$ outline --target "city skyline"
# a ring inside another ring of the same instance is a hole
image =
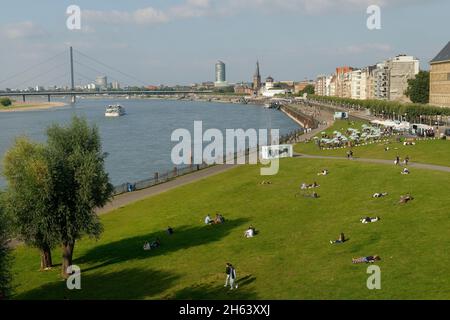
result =
[[[221,4],[215,1],[201,0],[175,1],[134,1],[132,5],[102,3],[94,5],[83,0],[76,3],[82,9],[81,30],[68,30],[66,26],[66,9],[70,4],[67,0],[57,4],[46,1],[36,4],[19,1],[11,5],[12,14],[5,18],[1,26],[0,38],[10,50],[2,51],[2,60],[9,62],[3,66],[1,80],[49,57],[72,45],[104,62],[134,75],[143,82],[150,84],[185,85],[214,80],[214,65],[218,59],[227,63],[227,79],[230,83],[251,82],[256,60],[261,63],[263,78],[270,75],[279,80],[293,80],[314,79],[319,74],[326,73],[340,65],[362,67],[403,53],[417,57],[422,62],[421,69],[428,69],[428,63],[439,49],[449,41],[445,33],[445,20],[439,18],[440,13],[444,17],[450,6],[448,2],[436,0],[423,5],[416,1],[390,1],[388,6],[385,1],[353,1],[341,0],[334,4],[330,1],[317,2],[313,1],[225,1]],[[366,26],[368,4],[377,3],[381,6],[382,30],[368,30]],[[11,81],[5,81],[0,87],[15,87],[15,83],[27,81],[19,77]],[[24,86],[55,85],[45,78],[41,83],[25,83]],[[107,75],[121,83],[138,84],[117,76]],[[93,79],[100,74],[80,68]],[[410,18],[398,21],[399,14]],[[313,26],[314,36],[306,34]],[[84,80],[80,78],[74,80],[79,84]],[[69,58],[62,55],[62,63]],[[13,12],[21,12],[20,17]]]

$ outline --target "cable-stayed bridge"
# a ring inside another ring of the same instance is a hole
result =
[[[48,101],[54,96],[70,96],[73,103],[77,96],[102,95],[178,95],[192,94],[211,93],[213,91],[200,91],[186,90],[182,91],[170,90],[102,90],[98,91],[84,90],[77,90],[75,86],[75,82],[81,83],[83,81],[89,83],[93,83],[97,76],[102,75],[114,76],[115,79],[126,79],[141,87],[148,84],[132,75],[131,75],[71,47],[69,49],[69,59],[67,59],[67,51],[65,50],[45,60],[35,64],[21,71],[0,80],[0,86],[3,83],[13,83],[15,88],[22,86],[36,83],[37,81],[51,83],[58,81],[63,81],[68,90],[41,90],[35,91],[11,90],[4,92],[0,92],[0,96],[17,97],[21,97],[24,103],[29,96],[38,96],[47,97]]]

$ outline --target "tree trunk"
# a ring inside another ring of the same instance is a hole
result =
[[[44,270],[52,267],[52,261],[51,250],[49,246],[45,246],[45,247],[41,249],[41,254],[40,252],[41,258],[41,270]]]
[[[72,265],[73,249],[74,251],[75,242],[73,241],[74,242],[67,241],[69,242],[64,242],[62,245],[63,254],[62,259],[63,257],[62,266],[62,276],[65,278],[69,278],[67,277],[71,275],[67,273],[67,268]]]

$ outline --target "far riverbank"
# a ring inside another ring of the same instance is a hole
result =
[[[44,110],[53,108],[58,107],[62,107],[67,105],[67,103],[61,102],[32,102],[28,103],[24,103],[18,104],[14,103],[12,106],[4,107],[0,107],[0,113],[3,112],[20,112],[34,110]]]

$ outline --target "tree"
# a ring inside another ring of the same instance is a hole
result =
[[[18,138],[11,149],[7,151],[4,162],[4,174],[8,182],[8,186],[5,195],[5,200],[6,208],[12,217],[16,232],[21,239],[28,245],[38,248],[41,254],[41,269],[51,268],[52,264],[51,249],[55,244],[57,239],[53,229],[53,218],[52,214],[53,206],[51,196],[52,198],[53,187],[48,166],[46,159],[45,148],[43,145],[31,142],[25,138]]]
[[[409,97],[413,103],[420,103],[425,104],[429,102],[430,82],[430,75],[428,71],[420,71],[414,79],[408,79],[408,87],[405,93],[407,97]]]
[[[5,213],[2,209],[2,205],[0,202],[0,300],[1,300],[7,297],[10,291],[10,279],[11,281],[10,266],[11,259],[10,257],[8,243],[8,221]]]
[[[56,124],[47,129],[48,140],[47,145],[47,156],[51,179],[54,183],[52,199],[54,206],[52,225],[58,236],[63,252],[62,275],[67,278],[67,268],[72,265],[72,259],[76,241],[84,235],[98,238],[102,231],[102,226],[95,212],[95,208],[104,206],[113,195],[113,187],[110,183],[108,175],[104,168],[105,153],[102,153],[100,137],[96,127],[90,128],[85,119],[74,117],[70,125],[63,127]]]
[[[1,97],[0,100],[0,105],[4,106],[7,107],[5,106],[10,106],[12,103],[11,99],[7,97]]]
[[[306,95],[314,95],[315,93],[315,89],[314,85],[309,84],[307,85],[306,85],[304,89],[298,92],[298,96],[303,96],[305,92],[306,93],[308,94]]]

